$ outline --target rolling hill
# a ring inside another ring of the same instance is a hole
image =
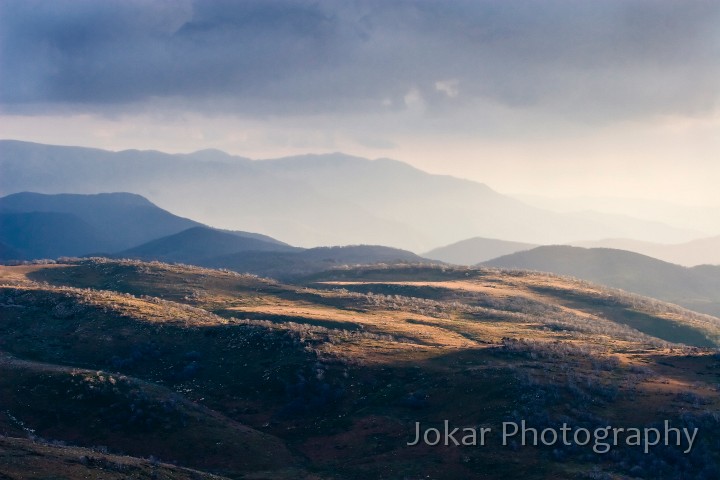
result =
[[[360,245],[354,246],[320,247],[309,249],[293,247],[273,239],[266,241],[262,236],[222,231],[205,227],[194,227],[179,233],[161,238],[115,254],[112,257],[160,261],[234,270],[240,273],[249,273],[277,278],[293,278],[334,268],[357,264],[400,263],[436,263],[407,251],[381,246]]]
[[[663,244],[623,238],[573,242],[567,245],[585,248],[602,248],[634,252],[670,263],[691,267],[708,264],[720,264],[720,237],[709,237],[676,244]],[[465,240],[429,251],[423,254],[424,257],[460,265],[473,265],[491,260],[503,256],[535,248],[540,245],[494,239],[490,239],[477,237]]]
[[[227,480],[227,478],[191,469],[183,468],[153,459],[146,459],[122,455],[107,454],[100,448],[86,448],[39,442],[17,437],[0,437],[0,471],[7,478],[25,478],[30,471],[37,478],[61,478],[65,480],[83,480],[90,478],[109,480],[124,480],[128,478],[167,480]]]
[[[257,237],[221,231],[205,227],[192,227],[192,228],[119,252],[114,256],[124,258],[130,258],[202,265],[209,259],[225,255],[248,251],[260,252],[264,251],[285,252],[300,250],[274,240],[268,241]]]
[[[73,479],[166,478],[300,479],[433,478],[523,478],[531,480],[610,478],[714,478],[720,458],[715,446],[720,439],[717,348],[720,343],[720,319],[647,298],[560,276],[492,269],[421,265],[358,267],[317,273],[289,284],[206,268],[95,258],[61,264],[0,267],[0,432],[0,475],[28,479],[41,473]],[[592,445],[558,444],[547,448],[501,443],[502,422],[525,422],[537,428],[569,426],[586,428],[663,426],[661,418],[680,428],[699,428],[698,438],[687,454],[686,445],[648,448],[620,443],[607,455],[593,453]],[[445,421],[454,426],[481,426],[492,430],[483,446],[410,445],[417,423],[442,429]]]
[[[622,250],[599,248],[586,248],[566,246],[543,246],[531,250],[503,256],[483,263],[484,266],[549,272],[561,275],[567,275],[683,305],[689,308],[714,315],[720,315],[720,267],[701,267],[689,268],[673,264],[632,252]]]
[[[539,245],[517,242],[512,242],[504,240],[476,237],[437,248],[423,254],[424,257],[449,263],[459,265],[473,265],[505,255],[534,248]]]
[[[209,225],[260,232],[306,248],[320,245],[375,244],[420,251],[478,236],[541,244],[613,237],[632,237],[644,240],[688,241],[698,237],[696,232],[617,215],[582,215],[558,213],[538,208],[501,194],[484,184],[447,176],[429,174],[401,162],[387,159],[370,160],[337,153],[255,161],[215,151],[178,155],[136,150],[113,152],[76,147],[64,147],[5,140],[0,142],[0,195],[21,191],[90,193],[128,191],[143,195],[156,204]]]
[[[226,268],[239,272],[244,272],[281,279],[291,279],[331,269],[360,264],[371,264],[386,263],[390,264],[407,263],[424,263],[431,264],[436,262],[422,258],[408,251],[382,246],[362,245],[352,246],[321,247],[292,251],[263,251],[241,252],[214,257],[201,262],[201,265],[214,268]]]
[[[720,236],[715,236],[674,244],[665,244],[622,238],[569,242],[568,245],[585,248],[601,248],[630,251],[671,263],[691,267],[708,264],[715,265],[720,264]],[[491,260],[506,255],[535,248],[540,245],[477,237],[434,249],[423,254],[424,257],[460,265],[473,265]]]

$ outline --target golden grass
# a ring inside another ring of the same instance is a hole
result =
[[[362,281],[322,280],[306,285],[282,285],[272,281],[225,272],[157,264],[106,262],[93,266],[92,278],[116,280],[112,272],[103,277],[103,268],[134,266],[118,286],[129,291],[142,290],[153,297],[139,297],[116,292],[42,285],[27,278],[44,269],[79,269],[78,265],[59,266],[0,267],[0,281],[18,290],[64,296],[95,308],[153,323],[170,323],[186,326],[232,326],[246,322],[270,331],[283,331],[298,336],[307,351],[317,355],[317,361],[371,370],[387,368],[419,368],[444,380],[476,375],[481,380],[488,371],[503,366],[539,385],[560,385],[569,377],[577,376],[576,384],[591,379],[600,385],[613,384],[622,392],[618,400],[609,403],[599,412],[631,425],[654,421],[660,412],[701,411],[720,408],[713,351],[668,344],[618,324],[610,319],[603,301],[614,308],[631,310],[715,334],[714,320],[680,308],[581,282],[541,274],[511,275],[491,271],[468,279]],[[321,435],[300,446],[312,459],[338,459],[343,451],[325,450],[317,444],[326,438]],[[346,431],[333,434],[335,440],[352,445],[367,419],[355,417]],[[391,294],[403,287],[422,293],[418,288],[436,289],[437,300]],[[682,397],[688,391],[708,400],[698,407]],[[356,286],[378,293],[370,295],[353,291]],[[68,276],[68,286],[79,279]],[[517,344],[517,351],[505,347]],[[597,367],[604,362],[612,366]]]

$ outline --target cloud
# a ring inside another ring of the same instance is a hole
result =
[[[425,110],[425,101],[421,93],[417,88],[413,87],[403,96],[403,100],[405,105],[409,110],[421,112]]]
[[[36,114],[63,110],[100,113],[125,112],[170,105],[181,110],[255,117],[279,115],[345,115],[419,107],[425,117],[468,117],[467,110],[488,103],[583,121],[605,121],[655,115],[700,115],[715,110],[720,90],[720,32],[720,3],[707,1],[617,0],[602,1],[465,1],[443,2],[411,1],[349,1],[205,0],[174,2],[59,0],[55,1],[5,0],[0,5],[0,108],[6,112]],[[462,102],[451,102],[462,84]]]
[[[440,92],[444,93],[447,97],[453,98],[457,97],[459,93],[458,86],[458,81],[453,79],[454,80],[444,80],[435,82],[435,89]]]

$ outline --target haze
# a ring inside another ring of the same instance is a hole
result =
[[[183,153],[212,147],[253,159],[338,151],[370,158],[390,157],[434,173],[449,174],[482,182],[501,192],[548,196],[583,196],[647,198],[691,205],[719,206],[720,114],[717,107],[720,84],[720,3],[708,1],[462,1],[446,2],[200,1],[169,2],[4,0],[0,5],[0,138],[110,149],[151,149]]]

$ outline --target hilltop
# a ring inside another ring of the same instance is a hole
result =
[[[534,244],[478,237],[461,241],[442,247],[437,248],[423,254],[424,257],[449,263],[459,265],[474,265],[506,255],[521,251],[533,249],[539,246]]]

